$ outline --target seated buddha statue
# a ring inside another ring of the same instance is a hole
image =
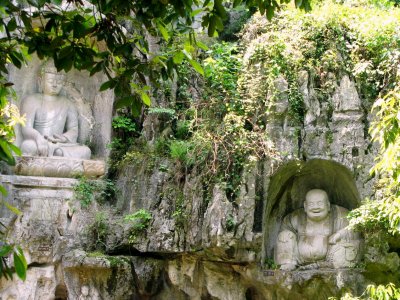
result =
[[[327,194],[324,190],[318,189],[313,189],[307,192],[304,203],[304,209],[299,209],[286,216],[283,221],[277,240],[275,255],[275,260],[282,270],[291,271],[297,268],[304,269],[331,268],[342,268],[354,266],[359,256],[359,239],[358,235],[347,228],[348,224],[347,218],[348,210],[342,207],[335,205],[331,205]]]
[[[21,150],[24,155],[50,157],[55,156],[85,159],[90,159],[91,151],[87,146],[78,144],[77,140],[79,131],[78,112],[72,103],[65,97],[60,94],[65,82],[65,75],[57,72],[56,68],[49,63],[44,66],[41,73],[39,85],[42,91],[28,96],[23,100],[21,111],[26,116],[26,126],[22,128],[22,139]]]

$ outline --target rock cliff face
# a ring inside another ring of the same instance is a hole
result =
[[[302,206],[305,194],[310,188],[326,189],[332,203],[351,209],[356,208],[364,197],[374,197],[373,181],[369,174],[376,152],[368,135],[369,108],[364,105],[353,76],[348,73],[327,74],[335,78],[331,90],[322,97],[314,77],[306,70],[300,70],[296,77],[298,89],[304,104],[304,117],[301,124],[293,122],[288,112],[290,108],[288,79],[282,73],[275,78],[273,94],[279,96],[272,98],[268,93],[263,96],[269,104],[269,114],[265,121],[265,132],[280,157],[265,157],[244,168],[240,187],[235,200],[229,199],[223,182],[209,187],[203,182],[201,166],[196,166],[187,172],[181,172],[180,166],[170,158],[139,155],[118,169],[116,185],[119,192],[114,202],[101,205],[93,201],[88,208],[82,208],[74,199],[73,187],[80,183],[77,179],[54,178],[8,175],[1,175],[0,179],[9,191],[8,200],[23,212],[18,218],[6,211],[2,211],[2,220],[11,226],[9,237],[24,246],[29,265],[27,281],[0,281],[0,299],[303,299],[324,299],[350,291],[360,294],[369,281],[360,269],[325,269],[287,272],[276,270],[273,261],[275,243],[282,219],[285,215]],[[261,34],[246,41],[243,55],[245,59],[244,68],[249,77],[257,78],[264,66],[250,63],[258,44],[265,36]],[[150,129],[160,136],[159,120],[150,115],[144,126],[145,143],[152,143],[155,135],[149,133],[150,124],[158,125]],[[139,216],[131,222],[125,222],[123,216],[142,210],[151,215],[148,221]],[[394,254],[389,262],[382,262],[383,265],[399,266],[399,258]],[[99,134],[97,143],[103,143]]]

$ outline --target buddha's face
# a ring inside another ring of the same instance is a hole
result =
[[[62,88],[64,84],[64,75],[57,74],[51,73],[45,73],[43,76],[42,83],[43,93],[46,95],[56,96],[60,93]]]
[[[330,205],[327,193],[322,190],[314,189],[316,190],[310,190],[306,195],[306,199],[304,205],[305,211],[307,215],[307,218],[313,221],[321,221],[327,218],[330,210]]]

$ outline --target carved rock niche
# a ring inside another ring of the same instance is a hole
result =
[[[289,162],[278,169],[276,173],[272,176],[268,192],[268,198],[265,206],[264,215],[264,231],[263,235],[264,247],[263,252],[265,258],[273,258],[277,242],[278,237],[284,218],[297,210],[304,210],[304,203],[307,193],[311,190],[323,190],[327,193],[331,207],[338,206],[350,210],[354,209],[360,205],[360,198],[352,173],[344,166],[336,162],[322,159],[314,159],[306,162],[296,161]]]
[[[109,153],[107,146],[111,138],[112,109],[114,96],[112,91],[99,92],[100,85],[107,80],[101,73],[90,77],[88,72],[73,70],[65,74],[56,71],[51,61],[46,62],[34,57],[28,64],[19,70],[14,68],[10,70],[10,80],[14,85],[17,95],[16,103],[22,113],[26,115],[28,124],[34,129],[38,126],[47,126],[42,135],[48,144],[48,154],[39,153],[39,144],[32,134],[30,137],[22,127],[16,127],[16,145],[23,148],[24,155],[17,159],[17,165],[11,173],[28,176],[61,177],[74,177],[78,176],[99,177],[105,173],[105,161]],[[59,107],[53,105],[47,99],[52,97],[50,92],[44,93],[44,73],[51,73],[47,80],[55,87],[47,87],[48,89],[55,88],[57,78],[62,78],[62,88],[58,91],[56,96],[59,102]],[[62,110],[62,105],[70,107],[74,114],[72,125],[70,120],[65,120],[66,113]],[[63,133],[60,139],[66,139],[65,147],[56,149],[58,145],[63,145],[52,135],[56,131]],[[75,153],[83,149],[84,155],[75,155]],[[35,115],[33,122],[31,114],[32,110]],[[72,126],[74,126],[74,132],[70,134]],[[35,149],[30,152],[24,149]],[[46,109],[50,109],[50,113],[46,113]],[[58,123],[52,119],[60,119]],[[63,128],[54,129],[61,126],[66,126]],[[51,132],[47,137],[46,132]]]

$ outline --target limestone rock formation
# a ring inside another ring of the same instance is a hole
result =
[[[0,174],[0,181],[8,191],[7,201],[22,211],[22,215],[14,216],[2,206],[0,221],[10,227],[9,240],[21,244],[29,264],[27,282],[0,280],[0,299],[7,299],[222,299],[326,299],[350,291],[359,295],[371,281],[357,263],[363,252],[358,250],[361,238],[348,239],[329,257],[328,253],[333,247],[323,241],[324,252],[319,259],[307,262],[330,261],[330,265],[322,264],[310,269],[278,268],[285,263],[273,257],[284,251],[276,244],[279,239],[285,246],[288,235],[281,235],[285,217],[302,211],[307,192],[316,189],[325,191],[331,204],[344,214],[360,205],[361,199],[374,196],[374,181],[368,172],[374,161],[376,149],[367,133],[369,116],[354,76],[344,72],[325,71],[323,80],[333,83],[321,93],[321,80],[304,66],[293,79],[278,71],[268,90],[254,89],[264,111],[260,124],[245,124],[259,127],[277,155],[257,157],[243,167],[234,200],[228,192],[228,182],[206,180],[207,170],[196,161],[189,167],[149,149],[166,147],[164,137],[173,131],[174,121],[150,114],[143,122],[142,136],[136,140],[143,145],[145,154],[132,151],[125,155],[115,169],[117,196],[109,203],[90,202],[86,208],[77,201],[73,191],[80,181],[66,175],[75,174],[97,177],[105,170],[100,164],[87,160],[79,161],[69,160],[57,173],[26,170],[25,166],[31,159],[33,165],[46,165],[59,158],[21,158],[17,165],[17,174]],[[65,91],[81,110],[81,118],[88,120],[82,127],[90,132],[93,153],[97,158],[106,159],[111,135],[112,96],[108,93],[97,93],[102,79],[87,80],[87,74],[75,71],[67,76],[69,82]],[[243,58],[245,71],[256,87],[264,82],[265,65],[251,60],[254,56],[261,61],[258,44],[268,41],[270,32],[259,32],[250,28],[243,36]],[[28,83],[16,87],[20,97],[33,93],[32,76],[39,66],[37,60],[29,70],[11,72],[12,81]],[[384,258],[370,249],[364,254],[381,270],[398,268],[400,260],[396,252]],[[301,120],[294,118],[290,96],[295,86],[297,99],[303,99],[299,108],[303,114]],[[345,228],[342,224],[324,237],[330,237]],[[194,88],[194,103],[200,99],[198,90]],[[82,133],[78,140],[89,138]],[[89,110],[93,113],[93,118],[87,118]],[[310,249],[315,256],[316,245]]]

